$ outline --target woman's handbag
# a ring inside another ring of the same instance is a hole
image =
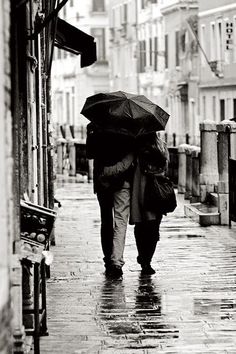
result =
[[[174,211],[177,206],[177,203],[175,193],[172,182],[167,176],[161,175],[150,174],[145,176],[147,176],[147,180],[145,192],[145,200],[144,202],[147,210],[155,211],[161,214],[166,214]]]

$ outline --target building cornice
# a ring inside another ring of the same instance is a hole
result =
[[[197,3],[197,2],[190,3],[187,1],[182,2],[178,1],[170,5],[165,6],[164,4],[160,9],[161,14],[166,15],[170,13],[184,9],[198,9],[199,7]]]
[[[213,88],[230,87],[236,87],[235,79],[234,81],[228,82],[223,82],[219,81],[215,82],[211,82],[201,83],[200,81],[199,88],[202,89],[209,89]]]
[[[221,6],[216,8],[214,8],[204,11],[199,11],[199,18],[215,14],[219,12],[225,12],[231,10],[236,9],[236,3],[232,4],[228,4],[230,5]]]

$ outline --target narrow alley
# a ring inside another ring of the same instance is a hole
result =
[[[152,264],[157,271],[155,275],[150,277],[141,277],[140,268],[136,261],[136,252],[132,225],[128,229],[125,253],[125,262],[123,281],[105,279],[99,233],[100,224],[98,203],[92,189],[92,184],[84,183],[61,183],[56,190],[56,196],[62,203],[56,223],[56,246],[50,247],[55,257],[51,269],[51,277],[47,282],[48,328],[49,336],[41,338],[41,354],[123,353],[196,354],[236,354],[236,247],[235,228],[218,226],[200,227],[199,224],[184,216],[183,206],[185,202],[182,195],[178,195],[178,207],[175,212],[164,218],[161,228],[161,238]]]

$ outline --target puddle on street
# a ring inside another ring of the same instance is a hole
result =
[[[126,301],[126,289],[123,281],[105,281],[101,290],[101,301],[99,304],[99,320],[108,333],[119,336],[120,335],[126,335],[137,334],[138,338],[145,338],[156,337],[164,339],[165,338],[178,338],[179,330],[172,325],[165,324],[165,316],[162,312],[162,302],[161,295],[154,283],[151,277],[145,277],[139,276],[138,287],[133,293],[132,302],[129,292],[129,301]]]

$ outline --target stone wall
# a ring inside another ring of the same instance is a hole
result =
[[[0,294],[0,354],[11,353],[11,327],[12,312],[10,308],[11,301],[10,288],[10,275],[12,244],[13,226],[12,209],[13,211],[12,195],[12,131],[11,104],[11,99],[10,52],[10,1],[6,0],[0,0],[0,118],[0,204],[0,223],[1,227],[0,240],[0,257],[1,261],[0,266],[0,277],[1,281]]]

